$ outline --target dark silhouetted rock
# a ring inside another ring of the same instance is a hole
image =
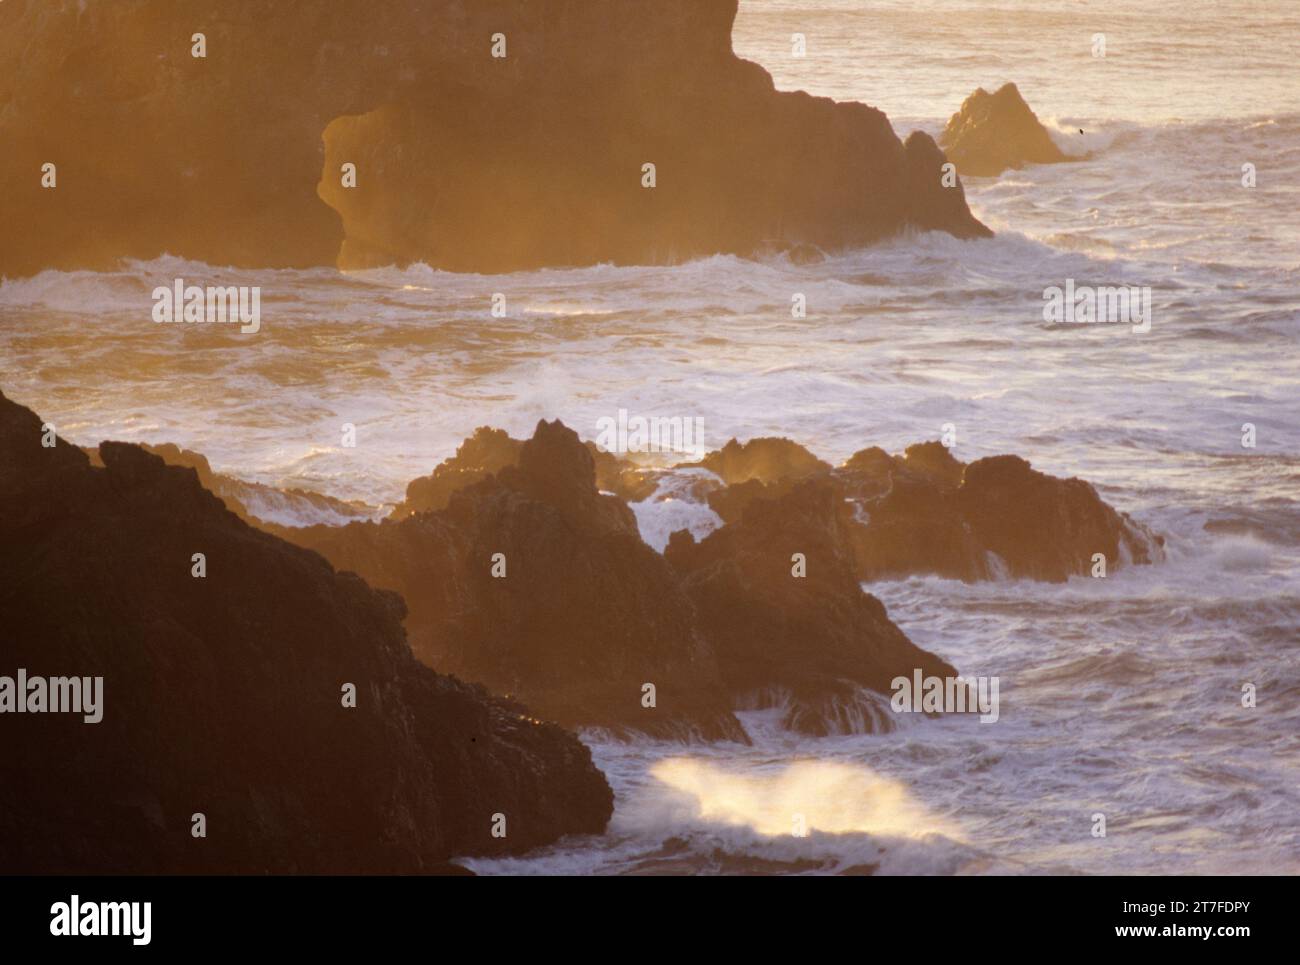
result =
[[[1033,470],[1027,461],[1017,456],[1006,455],[977,460],[967,466],[957,496],[962,514],[979,544],[1005,561],[1011,576],[1063,582],[1070,575],[1091,572],[1093,554],[1104,553],[1109,569],[1124,563],[1148,563],[1163,557],[1163,540],[1103,502],[1092,485],[1078,478],[1060,479]]]
[[[413,650],[427,664],[519,698],[545,717],[569,725],[679,737],[747,739],[732,709],[780,704],[790,727],[816,734],[889,726],[880,698],[893,678],[917,670],[944,676],[948,664],[914,647],[857,581],[930,573],[966,580],[1011,577],[1056,580],[1091,571],[1093,553],[1106,554],[1108,567],[1160,558],[1161,539],[1104,503],[1087,483],[1044,476],[1016,457],[995,457],[965,466],[938,442],[919,443],[896,457],[875,446],[861,451],[834,470],[795,442],[781,438],[734,441],[688,468],[644,469],[586,442],[558,423],[541,422],[528,442],[482,427],[430,476],[411,484],[406,515],[385,521],[290,529],[259,523],[263,528],[322,553],[340,569],[356,571],[374,586],[398,592],[408,605],[406,627]],[[651,492],[668,474],[674,497],[709,503],[726,525],[698,543],[685,531],[673,534],[662,558],[645,544],[621,491]],[[793,553],[803,553],[808,576],[792,576]],[[646,683],[656,686],[656,707],[641,705]]]
[[[898,467],[898,461],[883,449],[875,445],[854,453],[836,472],[837,479],[844,483],[848,492],[857,497],[873,498],[882,495],[890,489],[894,472]]]
[[[992,94],[980,88],[971,94],[949,121],[938,142],[961,175],[985,177],[997,176],[1007,169],[1018,169],[1029,163],[1053,163],[1071,160],[1059,148],[1012,83],[1007,83]]]
[[[519,852],[571,833],[602,831],[612,811],[612,793],[582,744],[558,727],[535,720],[521,707],[416,662],[402,633],[403,603],[396,595],[371,589],[356,574],[335,572],[320,556],[247,526],[201,485],[194,470],[172,465],[134,445],[106,442],[99,449],[103,469],[66,442],[43,448],[39,417],[0,395],[0,625],[6,674],[103,676],[102,722],[87,725],[78,714],[5,714],[5,779],[0,784],[0,849],[8,872],[212,872],[269,873],[449,871],[452,856]],[[207,838],[191,837],[191,815],[206,816]],[[507,837],[490,835],[495,813],[507,815]],[[342,706],[342,686],[355,683],[357,707]],[[205,553],[206,577],[192,576],[194,553]]]
[[[962,480],[964,464],[953,457],[949,449],[938,441],[930,441],[908,446],[900,462],[904,471],[926,478],[942,489],[958,486]]]
[[[523,442],[512,438],[504,430],[480,427],[463,442],[452,458],[443,461],[430,475],[413,480],[407,487],[406,498],[391,512],[391,518],[400,519],[416,513],[443,509],[448,505],[451,494],[517,463]],[[655,474],[600,448],[594,442],[585,442],[594,460],[598,490],[615,493],[628,502],[637,502],[650,496],[656,488]]]
[[[319,493],[295,488],[285,489],[243,480],[213,471],[206,457],[201,454],[169,443],[159,444],[142,443],[139,447],[162,458],[165,463],[194,469],[202,486],[219,497],[227,508],[248,523],[273,532],[284,526],[319,524],[340,525],[352,520],[371,518],[376,508],[361,503],[344,501]],[[96,448],[83,447],[92,465],[101,468],[103,464]]]
[[[738,521],[742,516],[746,507],[756,499],[772,499],[788,493],[800,483],[798,479],[788,478],[766,484],[758,479],[751,479],[709,491],[705,498],[710,508],[726,523]]]
[[[613,493],[628,502],[640,502],[652,496],[658,488],[661,470],[640,466],[630,460],[602,449],[595,443],[588,441],[586,445],[591,453],[595,462],[596,484],[601,491]]]

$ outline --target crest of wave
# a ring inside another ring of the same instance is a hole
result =
[[[955,825],[932,813],[914,798],[903,783],[860,766],[830,761],[797,761],[780,769],[761,773],[736,773],[700,758],[674,757],[659,761],[650,772],[655,779],[694,800],[700,820],[745,826],[765,836],[794,835],[796,831],[820,831],[834,834],[859,833],[910,838],[939,834],[957,841],[963,837]]]

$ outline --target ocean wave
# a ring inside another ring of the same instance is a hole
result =
[[[959,828],[923,807],[900,782],[859,766],[816,759],[741,769],[701,755],[677,755],[647,763],[633,786],[625,785],[614,818],[604,839],[577,839],[520,859],[471,859],[466,863],[478,873],[722,874],[955,874],[991,858],[965,842]]]

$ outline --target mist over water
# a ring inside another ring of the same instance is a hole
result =
[[[721,256],[671,267],[550,270],[503,276],[456,275],[428,269],[237,271],[165,258],[108,273],[52,272],[0,284],[0,384],[74,442],[169,441],[204,453],[218,472],[367,502],[380,514],[481,424],[528,436],[539,418],[561,418],[587,439],[622,407],[635,414],[703,418],[707,447],[760,435],[787,435],[834,464],[870,444],[896,451],[955,426],[960,460],[1013,451],[1048,473],[1087,478],[1109,502],[1167,537],[1169,561],[1060,585],[912,579],[869,586],[912,640],[972,675],[1001,677],[1001,719],[906,719],[892,733],[809,739],[781,730],[779,710],[741,712],[755,745],[588,741],[619,798],[609,835],[570,841],[526,859],[468,862],[479,871],[730,872],[1300,872],[1300,210],[1300,83],[1278,84],[1300,64],[1300,9],[1289,3],[861,3],[772,1],[742,5],[734,48],[765,64],[781,87],[867,102],[888,112],[901,136],[914,127],[936,134],[971,89],[1014,81],[1066,150],[1090,159],[964,182],[974,213],[999,234],[989,242],[922,234],[808,265]],[[262,286],[262,332],[244,337],[235,327],[154,325],[150,292],[180,276],[192,283]],[[1151,287],[1152,330],[1045,323],[1042,291],[1066,281]],[[658,547],[673,529],[716,525],[684,479],[668,479],[657,498],[635,507],[644,537]],[[790,33],[808,35],[808,58],[789,58]],[[1090,56],[1092,33],[1107,33],[1105,61]],[[1241,163],[1257,165],[1258,187],[1241,187]],[[508,317],[491,317],[492,293],[507,294]],[[1240,707],[1245,682],[1258,687],[1258,708]],[[1092,838],[1092,813],[1106,814],[1108,837]],[[807,318],[791,318],[792,294],[807,296]],[[356,449],[341,446],[341,424],[357,426]],[[1257,448],[1241,448],[1243,423],[1256,425]],[[792,834],[791,815],[805,816],[808,836]]]

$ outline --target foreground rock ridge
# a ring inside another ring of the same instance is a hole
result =
[[[866,244],[913,227],[973,238],[991,233],[970,214],[961,185],[941,185],[944,152],[923,132],[900,139],[879,109],[776,89],[764,68],[735,56],[729,40],[738,0],[472,0],[334,0],[327,4],[269,4],[247,0],[11,0],[0,7],[0,176],[7,213],[30,230],[0,235],[0,276],[25,275],[47,268],[107,268],[123,258],[148,259],[166,253],[215,264],[247,267],[364,266],[418,261],[454,271],[503,272],[542,266],[667,263],[718,253],[746,254],[809,245],[827,249]],[[355,164],[355,187],[342,184],[344,164]],[[42,186],[45,164],[55,165],[55,187]],[[205,57],[192,56],[198,32],[204,33]],[[654,165],[654,187],[645,187],[646,164]]]
[[[1060,149],[1024,99],[1014,83],[1007,83],[991,94],[980,87],[973,92],[950,119],[940,136],[939,143],[960,174],[979,177],[995,177],[1007,170],[1023,168],[1027,164],[1057,163],[1073,160]]]
[[[0,783],[0,852],[10,873],[439,872],[453,856],[520,852],[570,833],[601,832],[612,812],[612,792],[582,743],[556,726],[533,719],[524,708],[421,665],[404,641],[402,600],[332,568],[322,557],[246,525],[201,486],[195,470],[173,465],[137,446],[105,441],[97,451],[104,468],[94,468],[85,452],[43,433],[40,417],[0,395],[0,631],[5,675],[103,677],[102,720],[86,724],[79,713],[5,713],[5,780]],[[207,837],[192,836],[194,814],[205,816]],[[343,685],[355,684],[356,707],[344,707]],[[504,815],[506,837],[491,834],[496,814]],[[194,553],[204,553],[205,575],[195,577]]]

